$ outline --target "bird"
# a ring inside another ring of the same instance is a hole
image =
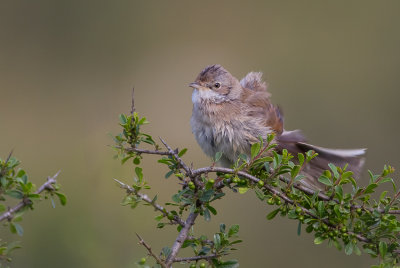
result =
[[[348,170],[352,171],[355,177],[360,175],[365,161],[365,155],[366,149],[330,149],[309,144],[300,130],[289,131],[284,129],[284,119],[280,108],[271,102],[271,95],[267,89],[267,83],[263,81],[261,72],[250,72],[240,81],[219,64],[214,64],[206,67],[200,72],[194,82],[190,83],[189,87],[193,88],[192,98],[193,108],[190,122],[192,131],[198,143],[206,155],[213,157],[219,151],[223,154],[218,162],[219,166],[230,167],[237,161],[240,154],[244,154],[250,157],[252,144],[260,142],[259,138],[266,139],[269,134],[274,133],[275,137],[273,142],[277,144],[275,150],[281,153],[285,149],[291,154],[295,156],[299,153],[305,153],[312,150],[319,155],[311,160],[301,171],[305,177],[300,181],[306,187],[317,190],[323,190],[325,185],[318,181],[319,176],[328,168],[329,162],[342,167],[348,163]]]

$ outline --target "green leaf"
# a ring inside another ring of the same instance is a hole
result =
[[[373,193],[375,188],[379,186],[375,183],[368,185],[364,191],[364,195],[365,194]]]
[[[236,225],[232,225],[229,230],[228,233],[228,237],[230,237],[234,235],[239,232],[239,225],[235,224]]]
[[[143,177],[142,168],[138,167],[135,167],[135,172],[140,182],[141,180],[142,182]]]
[[[240,194],[244,194],[250,189],[247,187],[239,187],[238,190]]]
[[[221,158],[223,153],[221,152],[216,152],[215,156],[214,157],[214,162],[218,162]]]
[[[16,229],[16,233],[20,236],[23,236],[24,231],[21,225],[17,223],[14,223],[15,229]]]
[[[385,256],[387,252],[387,246],[386,242],[382,241],[380,241],[379,246],[379,253],[382,259],[384,259]]]
[[[353,177],[353,172],[351,171],[347,171],[343,172],[342,176],[342,180],[345,180],[351,177],[352,175]]]
[[[22,199],[24,196],[22,192],[17,190],[8,190],[7,192],[6,190],[6,195],[10,196],[17,199]]]
[[[214,245],[217,250],[221,247],[221,239],[220,234],[214,234]]]
[[[326,238],[324,238],[320,236],[316,237],[314,240],[314,244],[318,245],[322,243]]]
[[[239,155],[239,159],[240,159],[245,162],[247,163],[248,161],[248,156],[245,154],[241,154]]]
[[[265,197],[264,193],[260,190],[256,188],[254,190],[257,197],[262,201],[263,201]]]
[[[58,197],[62,206],[65,206],[67,202],[67,199],[65,195],[61,193],[57,192],[54,193],[58,196]]]
[[[339,178],[339,174],[337,168],[334,164],[330,163],[328,165],[332,171],[334,175],[334,176],[337,180]]]
[[[199,199],[200,199],[200,201],[204,202],[208,202],[211,198],[213,195],[215,191],[212,189],[205,191],[201,196]]]
[[[221,233],[225,233],[226,225],[223,223],[221,223],[220,226],[220,231]]]
[[[18,232],[17,231],[14,223],[12,222],[10,222],[9,229],[10,227],[10,232],[14,234]]]
[[[159,221],[163,218],[164,218],[164,215],[159,215],[154,218],[156,219],[154,220]]]
[[[277,214],[280,210],[279,207],[278,209],[272,211],[265,217],[269,220],[272,220]]]
[[[346,255],[350,255],[352,254],[354,245],[350,242],[345,245],[345,249],[344,250]]]
[[[261,148],[261,145],[258,143],[254,143],[253,145],[252,143],[251,150],[251,157],[252,159],[256,157],[259,153]]]
[[[178,154],[179,157],[181,157],[186,153],[188,149],[186,148],[185,148],[181,150]]]
[[[170,171],[165,174],[165,177],[166,179],[170,177],[174,172],[173,170]]]
[[[333,186],[333,184],[331,180],[326,176],[325,175],[321,175],[318,180],[320,182],[324,184],[325,185],[329,186]]]
[[[319,201],[318,204],[318,212],[320,217],[323,217],[325,212],[325,206],[323,201]]]
[[[166,257],[167,257],[171,254],[172,250],[168,247],[164,247],[162,250],[162,254]]]
[[[207,205],[207,207],[213,215],[217,215],[217,212],[215,208],[209,205]]]
[[[119,117],[120,122],[123,126],[124,125],[127,123],[127,119],[125,115],[124,114],[120,114]]]
[[[205,208],[203,212],[204,218],[206,221],[210,221],[211,217],[211,216],[210,212],[208,208],[206,208],[206,210]]]
[[[297,182],[303,179],[304,177],[305,179],[305,175],[300,174],[298,175],[294,178],[293,182]]]
[[[214,264],[216,268],[238,268],[239,266],[239,264],[237,260],[229,260],[227,261],[218,263],[218,261],[217,261],[214,263],[212,264]]]
[[[335,188],[335,195],[338,199],[341,202],[343,199],[343,187],[340,185],[336,185]]]
[[[297,235],[300,236],[301,234],[301,228],[302,224],[300,220],[299,219],[297,231]]]
[[[291,173],[291,177],[294,178],[297,176],[300,171],[300,168],[302,168],[298,165],[296,165],[292,168]]]
[[[304,154],[300,153],[298,153],[298,155],[299,165],[302,166],[304,162]]]

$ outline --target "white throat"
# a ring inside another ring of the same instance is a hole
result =
[[[192,100],[193,104],[200,103],[206,101],[212,102],[215,103],[219,103],[223,102],[227,100],[226,96],[218,94],[212,90],[198,89],[194,89],[192,95]]]

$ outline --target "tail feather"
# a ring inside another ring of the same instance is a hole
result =
[[[301,181],[304,185],[310,188],[322,190],[326,187],[318,181],[319,176],[324,172],[322,171],[329,169],[328,164],[332,163],[340,167],[342,167],[348,164],[347,170],[353,171],[355,178],[358,178],[361,174],[365,160],[366,149],[351,149],[347,150],[341,149],[333,149],[325,148],[309,144],[304,142],[305,138],[295,131],[293,134],[284,132],[282,136],[287,136],[282,139],[278,139],[278,148],[281,149],[285,148],[292,154],[296,156],[299,153],[304,153],[310,150],[314,150],[319,155],[309,162],[304,168],[302,172],[306,177]]]

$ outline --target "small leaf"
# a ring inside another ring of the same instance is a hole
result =
[[[228,233],[228,237],[230,237],[234,235],[239,232],[239,225],[235,224],[234,226],[233,224],[230,228]]]
[[[297,182],[303,179],[304,177],[305,179],[305,175],[300,174],[298,175],[294,178],[293,182]]]
[[[156,219],[154,220],[159,221],[163,218],[164,218],[164,215],[159,215],[154,218]]]
[[[220,231],[221,233],[225,233],[226,225],[223,223],[221,223],[220,226]]]
[[[345,245],[345,249],[344,250],[346,255],[351,255],[353,251],[353,247],[354,245],[350,242]]]
[[[300,220],[299,219],[297,231],[297,235],[300,236],[301,234],[301,228],[302,224]]]
[[[324,184],[325,185],[329,186],[333,186],[333,184],[331,180],[326,176],[325,175],[321,175],[318,180],[320,182]]]
[[[298,153],[298,155],[299,165],[302,166],[304,162],[304,154],[300,153]]]
[[[218,263],[217,261],[216,264],[214,264],[216,268],[238,268],[239,266],[239,264],[237,260],[229,260],[227,261]]]
[[[339,174],[337,168],[334,164],[330,163],[328,165],[332,171],[334,175],[334,176],[337,180],[339,178]]]
[[[7,192],[6,190],[6,195],[13,197],[13,198],[22,199],[24,196],[22,192],[17,190],[8,190]]]
[[[125,115],[124,114],[120,114],[119,117],[119,119],[122,125],[125,125],[127,123],[127,119]]]
[[[165,178],[167,179],[175,172],[172,170],[170,171],[165,174]]]
[[[252,159],[256,157],[259,153],[261,148],[261,145],[258,143],[254,143],[251,147],[251,157]]]
[[[188,149],[186,148],[185,148],[181,150],[178,154],[179,157],[181,157],[186,153]]]
[[[141,180],[142,182],[143,177],[142,168],[138,167],[135,167],[135,172],[140,182]]]
[[[220,160],[222,156],[222,152],[216,152],[216,153],[214,157],[214,162],[218,162]]]
[[[24,231],[21,225],[17,223],[14,223],[16,231],[19,236],[23,236]]]
[[[322,243],[325,239],[326,238],[323,238],[320,236],[316,237],[314,240],[314,244],[316,244],[317,245]]]
[[[212,189],[205,191],[201,196],[199,199],[200,199],[200,201],[204,202],[208,202],[211,198],[213,195],[215,191]]]
[[[280,210],[279,207],[278,209],[272,211],[265,217],[269,220],[272,220],[277,214]]]
[[[221,239],[220,234],[214,234],[214,245],[216,249],[219,249],[221,246]]]
[[[206,221],[210,221],[211,217],[211,216],[210,212],[208,208],[206,208],[206,210],[205,208],[203,212],[204,218]]]
[[[67,202],[67,199],[65,195],[61,193],[57,192],[54,193],[58,196],[58,197],[62,206],[65,206]]]
[[[238,190],[240,194],[244,194],[250,189],[247,187],[239,187]]]
[[[369,185],[368,185],[364,191],[364,195],[365,194],[373,193],[375,188],[379,186],[378,185],[374,183]]]
[[[385,256],[387,252],[387,246],[386,242],[382,241],[380,241],[379,246],[379,253],[382,259],[384,259]]]
[[[254,190],[257,197],[262,201],[263,201],[265,197],[264,193],[260,190],[256,188]]]
[[[209,205],[207,205],[207,207],[213,215],[217,215],[217,212],[215,208]]]
[[[296,165],[292,168],[291,173],[291,177],[294,178],[297,176],[300,171],[300,168],[302,168],[298,165]]]

